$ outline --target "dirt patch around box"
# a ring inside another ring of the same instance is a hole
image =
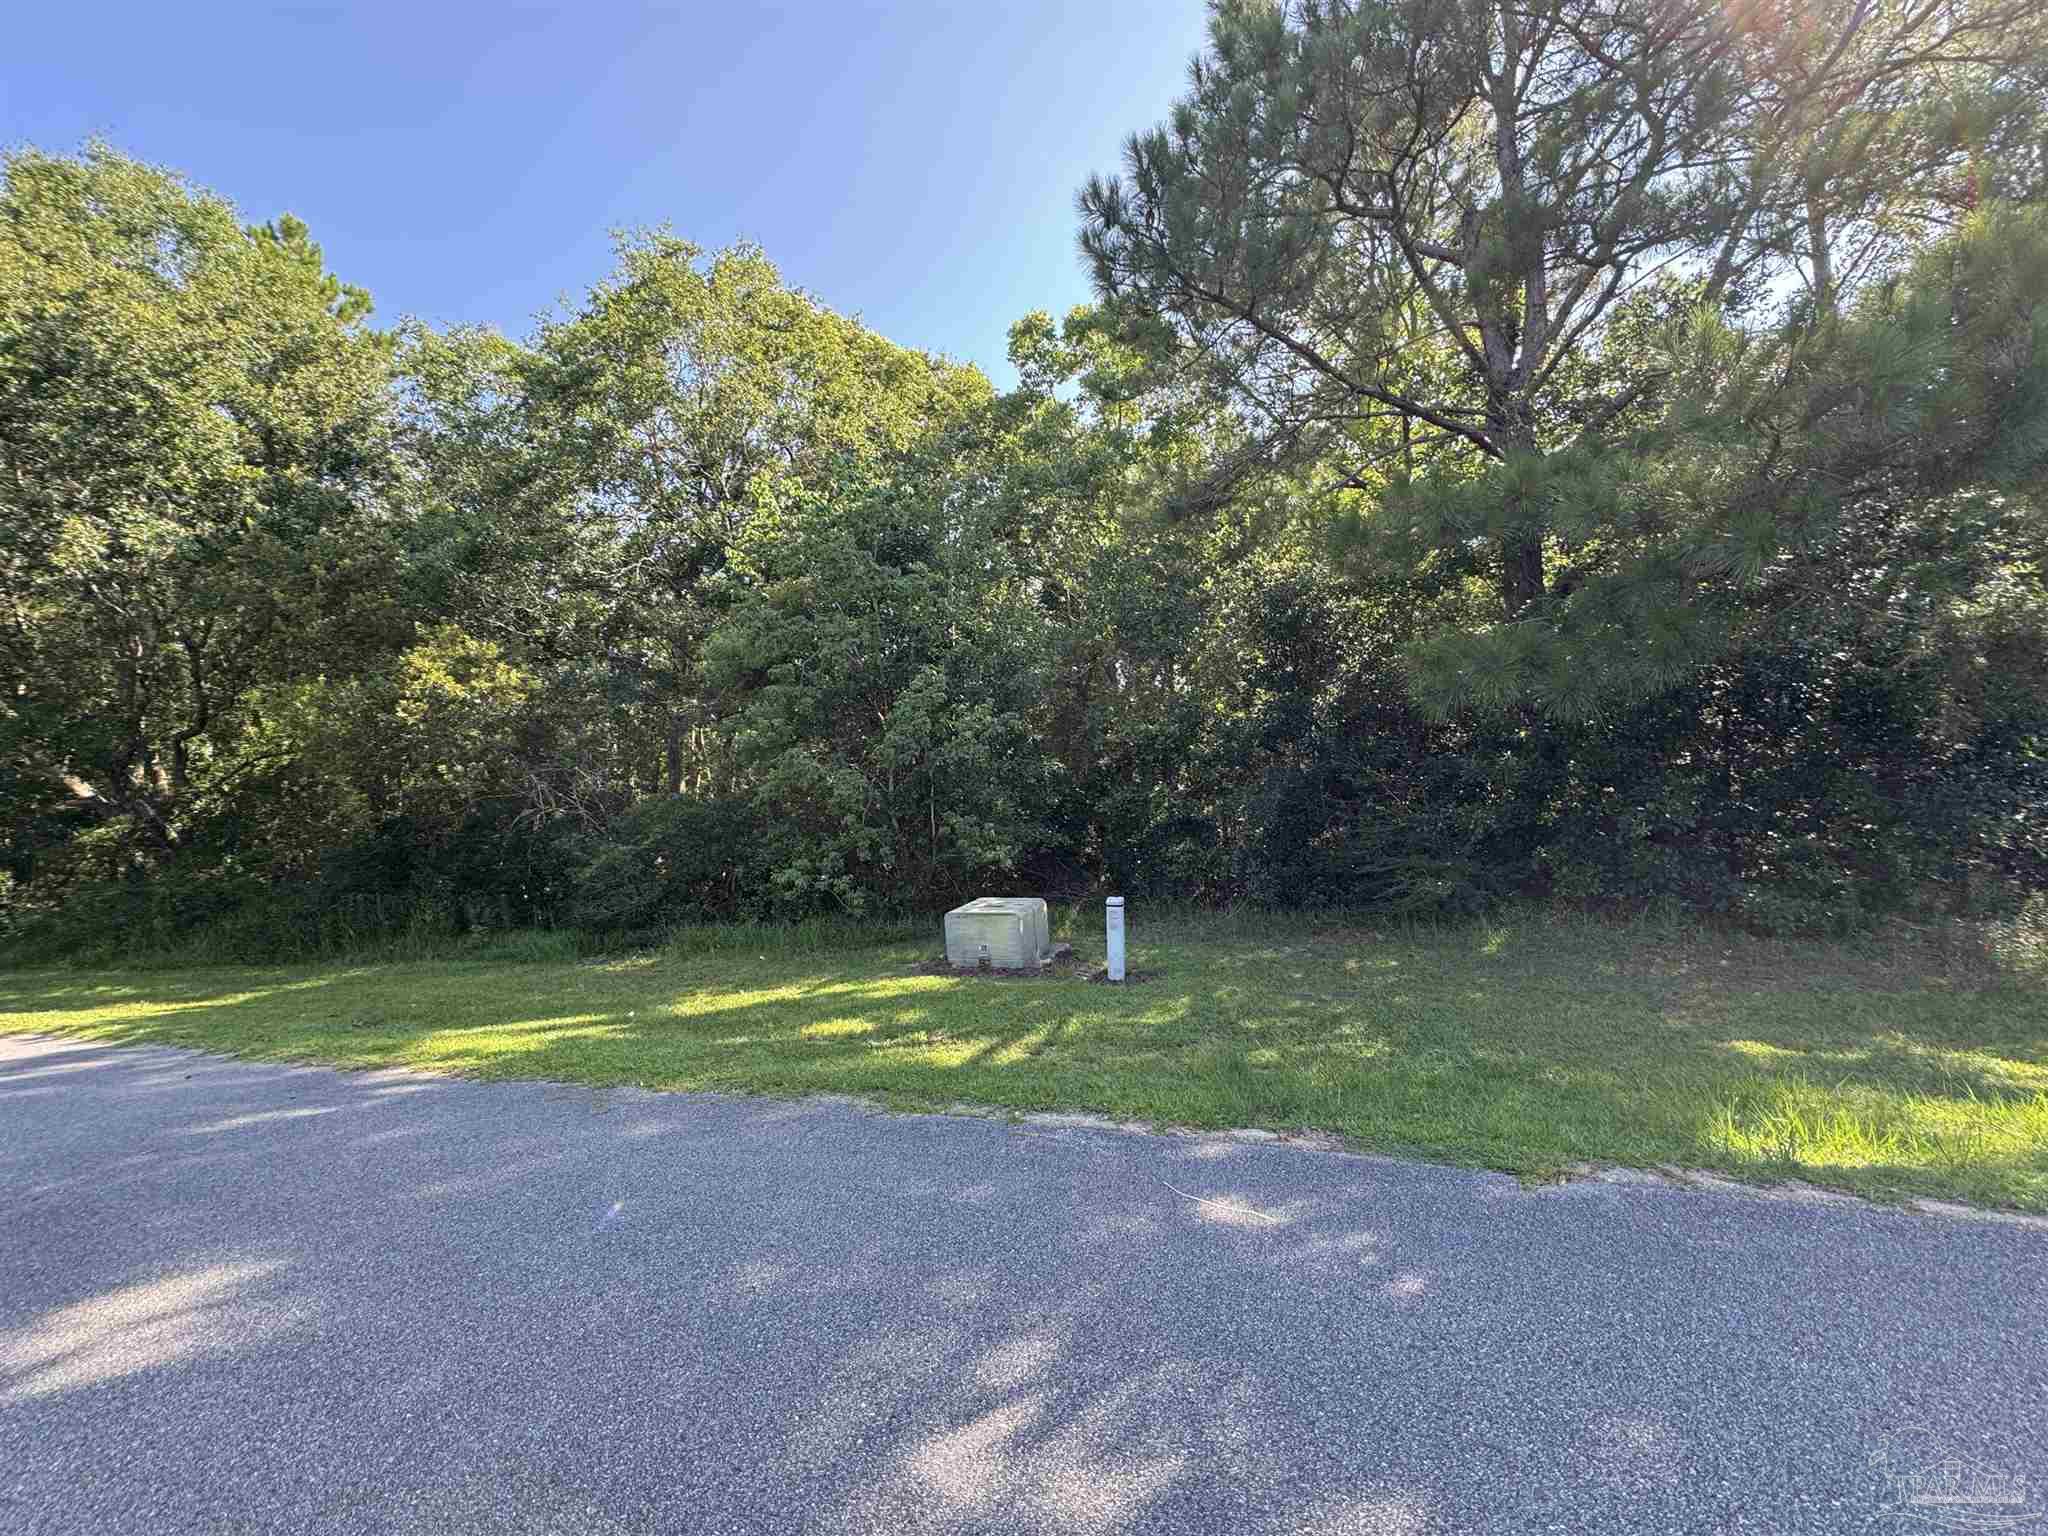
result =
[[[1021,970],[955,968],[941,955],[916,966],[915,974],[950,977],[966,981],[1002,983],[1068,982],[1109,985],[1106,967],[1099,962],[1078,959],[1071,954],[1063,954],[1044,966]],[[1140,984],[1157,980],[1161,973],[1153,970],[1128,970],[1123,985]]]
[[[953,967],[942,954],[916,967],[916,974],[954,977],[958,979],[991,982],[1007,982],[1074,981],[1088,979],[1088,966],[1069,953],[1059,954],[1044,966],[1021,969],[970,969]]]

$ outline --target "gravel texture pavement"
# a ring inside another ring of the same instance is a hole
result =
[[[893,1115],[838,1101],[780,1102],[287,1068],[172,1051],[0,1039],[0,1531],[45,1533],[1262,1532],[1915,1532],[1983,1516],[2048,1530],[2048,1228],[2017,1222],[1601,1179],[1530,1190],[1509,1177],[1313,1150],[1254,1135],[1141,1134],[1075,1121]]]

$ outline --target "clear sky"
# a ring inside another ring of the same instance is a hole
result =
[[[517,336],[562,295],[579,293],[608,269],[608,229],[663,221],[704,246],[758,240],[789,280],[896,340],[980,363],[1006,384],[1006,327],[1033,307],[1060,312],[1090,295],[1075,249],[1074,195],[1089,170],[1116,168],[1124,136],[1163,117],[1203,36],[1202,0],[734,0],[728,4],[533,6],[442,3],[272,6],[51,0],[14,7],[0,52],[0,141],[70,151],[93,134],[226,193],[252,222],[288,210],[307,220],[337,274],[372,290],[379,318],[494,324]]]

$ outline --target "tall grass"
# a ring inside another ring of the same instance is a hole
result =
[[[439,908],[425,903],[366,902],[314,913],[274,914],[255,919],[241,913],[174,935],[118,928],[82,942],[67,933],[60,944],[38,943],[36,934],[0,947],[0,969],[53,968],[76,970],[119,968],[157,970],[248,965],[290,965],[339,960],[376,964],[471,960],[499,964],[543,964],[630,953],[666,953],[681,957],[718,954],[767,958],[843,952],[907,944],[929,938],[937,949],[939,917],[871,919],[828,915],[787,922],[758,921],[686,925],[625,936],[601,936],[570,928],[497,928],[456,931]]]
[[[443,901],[397,895],[353,897],[337,902],[256,901],[188,927],[143,913],[84,912],[22,925],[0,937],[0,968],[164,969],[355,960],[370,963],[460,960],[539,964],[632,953],[782,957],[928,945],[934,956],[941,950],[943,913],[820,915],[793,920],[690,923],[625,934],[597,934],[584,929],[463,926]],[[1627,915],[1514,905],[1473,917],[1334,908],[1294,911],[1244,904],[1218,908],[1189,903],[1139,900],[1126,907],[1127,932],[1134,951],[1154,942],[1284,946],[1355,935],[1391,942],[1445,944],[1504,959],[1562,943],[1622,963],[1655,964],[1661,946],[1689,944],[1704,937],[1699,917],[1656,910]],[[1996,922],[1950,919],[1934,925],[1897,923],[1827,946],[1836,961],[1859,956],[1880,968],[1903,966],[1985,982],[2029,983],[2048,976],[2048,897],[2040,897],[2015,916]],[[1099,896],[1049,902],[1051,936],[1099,959],[1105,910]],[[1790,957],[1810,950],[1813,941],[1728,934],[1746,960]]]
[[[719,924],[683,925],[667,930],[657,945],[661,950],[679,956],[731,954],[741,956],[788,956],[864,950],[906,944],[929,939],[935,944],[941,921],[937,916],[870,918],[831,914],[788,922],[746,921]]]

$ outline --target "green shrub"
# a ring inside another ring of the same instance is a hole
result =
[[[742,802],[677,796],[650,801],[614,821],[600,840],[585,843],[585,859],[575,871],[562,912],[569,925],[598,935],[647,934],[680,924],[761,915],[769,900],[758,850],[763,830],[756,815]]]

